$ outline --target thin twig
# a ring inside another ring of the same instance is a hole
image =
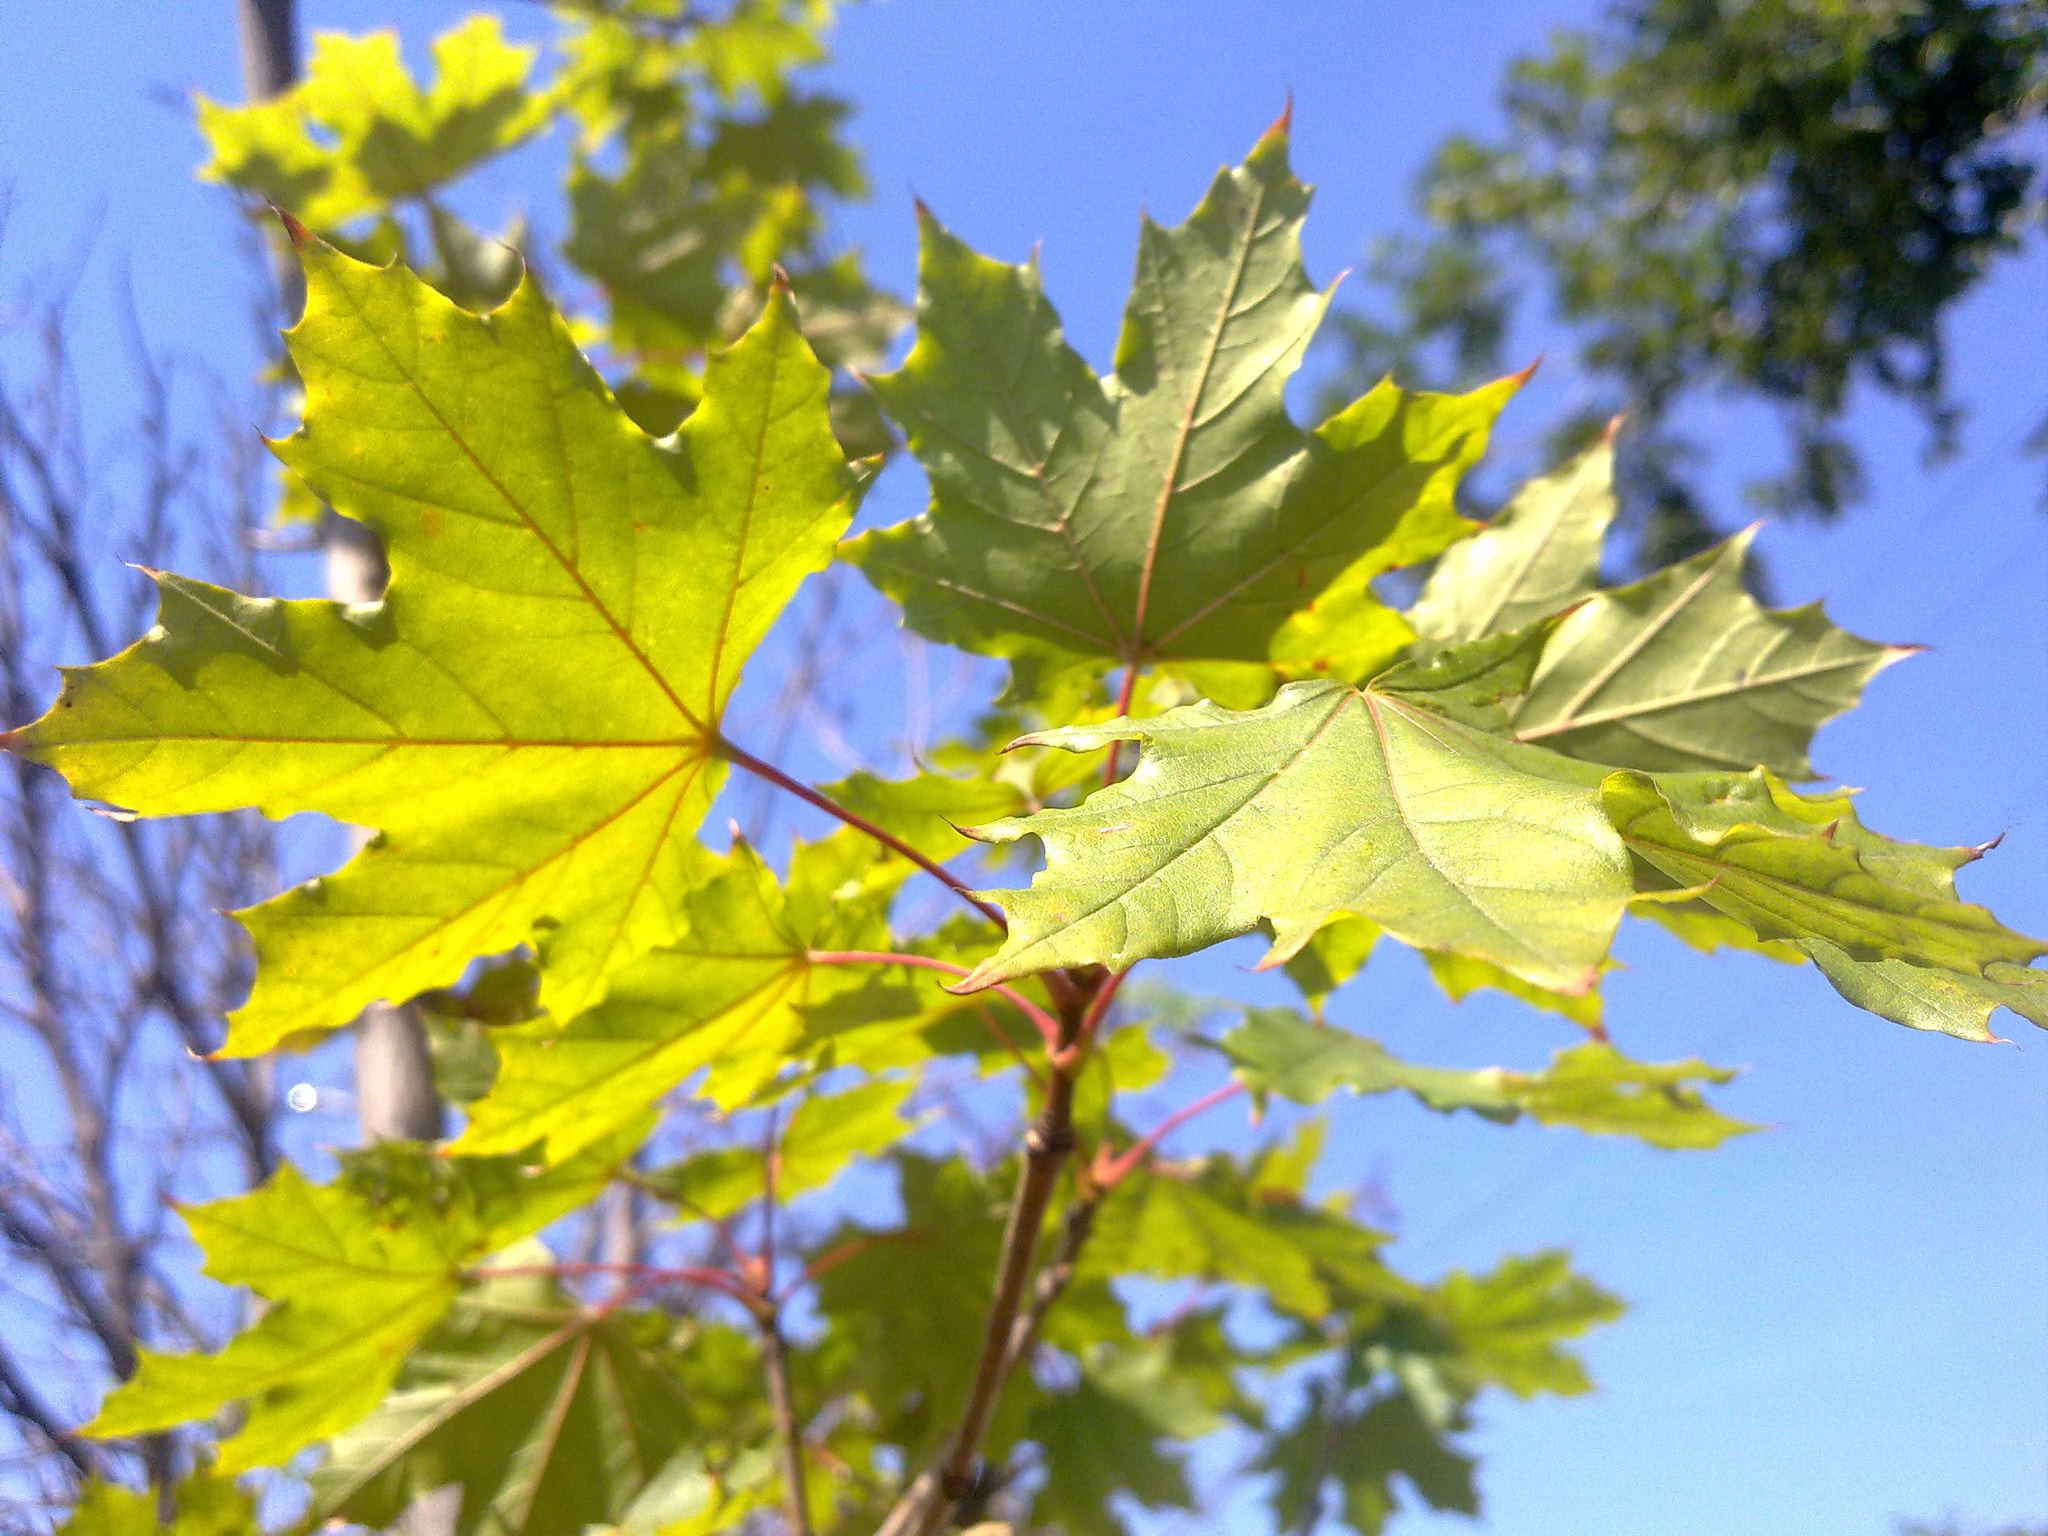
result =
[[[26,1377],[21,1374],[4,1348],[0,1346],[0,1405],[13,1415],[31,1424],[87,1479],[103,1473],[99,1451],[63,1427],[62,1419],[40,1397]]]
[[[939,880],[998,927],[1007,931],[1007,920],[1001,909],[979,898],[961,878],[901,840],[856,813],[721,737],[714,746],[717,754],[734,765],[798,797],[823,812],[868,835]]]
[[[1008,1031],[1004,1027],[995,1012],[984,1003],[977,1003],[976,1010],[987,1028],[1008,1051],[1027,1075],[1042,1088],[1044,1080],[1043,1075],[1034,1063],[1027,1058]]]

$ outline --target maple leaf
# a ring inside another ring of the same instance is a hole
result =
[[[1307,1180],[1322,1149],[1322,1124],[1310,1121],[1293,1139],[1241,1160],[1219,1154],[1174,1165],[1154,1162],[1144,1174],[1116,1185],[1096,1216],[1094,1235],[1077,1268],[1077,1280],[1105,1284],[1126,1274],[1205,1279],[1257,1288],[1278,1312],[1303,1321],[1319,1321],[1362,1298],[1383,1304],[1414,1302],[1420,1290],[1381,1262],[1378,1254],[1387,1237],[1336,1210],[1305,1201]]]
[[[1806,753],[1817,727],[1856,705],[1863,687],[1874,674],[1918,649],[1869,642],[1833,626],[1818,603],[1792,610],[1766,611],[1746,591],[1742,572],[1754,527],[1723,544],[1630,586],[1601,592],[1563,618],[1513,719],[1514,737],[1587,760],[1653,771],[1739,769],[1761,765],[1791,780],[1815,778]]]
[[[564,1017],[597,999],[609,971],[673,935],[701,853],[692,839],[720,778],[721,721],[744,661],[805,576],[826,563],[858,487],[830,435],[827,381],[779,294],[745,338],[709,364],[704,401],[674,438],[656,442],[629,423],[530,278],[496,314],[471,316],[403,270],[370,268],[312,242],[306,245],[307,315],[288,338],[307,391],[306,424],[276,451],[329,504],[375,529],[390,555],[392,583],[379,605],[259,600],[162,574],[158,628],[112,661],[70,672],[53,710],[0,743],[64,772],[76,792],[156,816],[256,806],[273,817],[311,809],[379,830],[352,865],[243,914],[260,962],[254,992],[229,1031],[228,1054],[260,1054],[295,1032],[339,1027],[377,998],[401,999],[454,980],[471,957],[533,943],[543,963],[542,1004]]]
[[[1501,1068],[1462,1070],[1418,1066],[1398,1059],[1376,1041],[1304,1019],[1288,1009],[1247,1009],[1244,1022],[1220,1041],[1244,1082],[1257,1093],[1277,1093],[1301,1103],[1319,1103],[1340,1086],[1361,1094],[1406,1092],[1441,1114],[1463,1109],[1508,1124],[1525,1115],[1543,1124],[1570,1126],[1596,1134],[1624,1134],[1664,1148],[1709,1148],[1758,1127],[1725,1116],[1704,1103],[1695,1084],[1728,1082],[1736,1074],[1695,1059],[1667,1064],[1634,1062],[1606,1043],[1590,1042],[1560,1051],[1545,1070],[1529,1074]]]
[[[247,1285],[270,1304],[257,1323],[215,1355],[144,1354],[136,1375],[115,1390],[83,1433],[104,1439],[154,1433],[209,1416],[233,1402],[247,1404],[242,1429],[221,1444],[216,1470],[230,1474],[285,1461],[298,1450],[359,1420],[377,1404],[412,1347],[456,1301],[466,1267],[596,1197],[646,1126],[644,1109],[630,1134],[535,1178],[513,1159],[437,1161],[417,1148],[395,1143],[358,1156],[357,1176],[316,1187],[289,1164],[251,1193],[185,1209],[184,1215],[206,1257],[205,1272],[226,1283]]]
[[[1868,642],[1833,626],[1818,604],[1785,611],[1766,610],[1749,595],[1742,574],[1755,529],[1627,587],[1596,591],[1601,542],[1614,513],[1612,435],[1552,475],[1530,481],[1487,528],[1444,554],[1409,618],[1424,639],[1426,654],[1459,649],[1557,617],[1536,669],[1496,730],[1580,759],[1652,771],[1743,769],[1760,764],[1792,780],[1813,778],[1806,754],[1817,727],[1854,706],[1871,676],[1916,649]]]
[[[262,1529],[252,1496],[242,1491],[232,1478],[198,1469],[168,1490],[175,1509],[174,1518],[162,1520],[164,1489],[137,1490],[94,1479],[83,1484],[69,1518],[58,1529],[62,1536],[258,1536]]]
[[[1483,451],[1490,422],[1519,381],[1505,380],[1460,397],[1409,394],[1386,383],[1310,434],[1288,420],[1282,394],[1328,304],[1301,268],[1299,234],[1310,194],[1288,171],[1284,119],[1239,168],[1223,171],[1191,219],[1170,230],[1146,220],[1113,376],[1100,380],[1066,343],[1034,266],[1010,266],[977,255],[923,214],[918,342],[901,370],[869,381],[930,475],[933,504],[921,518],[853,540],[845,553],[904,608],[908,624],[930,637],[1052,673],[1074,667],[1267,661],[1275,630],[1342,573],[1353,582],[1431,556],[1471,531],[1451,497],[1459,474]],[[1389,655],[1412,637],[1404,622],[1367,595]]]
[[[1186,953],[1270,923],[1275,935],[1270,964],[1286,960],[1338,913],[1364,917],[1414,947],[1474,955],[1539,986],[1575,994],[1591,988],[1632,889],[1625,853],[1601,807],[1598,774],[1557,756],[1499,740],[1425,707],[1422,695],[1358,690],[1332,683],[1294,683],[1259,711],[1230,712],[1206,701],[1152,717],[1049,732],[1026,740],[1080,751],[1132,739],[1145,749],[1132,775],[1076,807],[994,822],[975,834],[995,842],[1036,834],[1045,843],[1047,866],[1027,890],[988,893],[1011,917],[1007,943],[968,980],[977,986],[1057,965],[1101,963],[1122,969],[1142,958]]]
[[[1602,544],[1616,507],[1612,486],[1614,451],[1611,433],[1553,473],[1530,479],[1480,532],[1443,553],[1408,617],[1419,636],[1437,646],[1452,646],[1519,629],[1565,610],[1597,590]]]
[[[495,1278],[474,1289],[409,1357],[396,1389],[370,1416],[336,1437],[311,1481],[311,1516],[388,1529],[418,1497],[452,1483],[463,1490],[453,1529],[462,1536],[485,1529],[506,1536],[577,1536],[592,1522],[616,1522],[694,1429],[690,1400],[663,1346],[668,1326],[652,1314],[582,1308],[542,1275]],[[553,1262],[546,1248],[534,1244],[509,1251],[507,1261]]]
[[[812,949],[886,950],[885,908],[893,886],[860,897],[846,889],[871,847],[849,831],[798,851],[786,890],[749,846],[738,844],[724,869],[690,894],[686,936],[617,971],[604,1001],[563,1023],[550,1018],[493,1032],[501,1065],[491,1091],[475,1105],[456,1151],[504,1154],[544,1141],[546,1157],[557,1162],[615,1130],[697,1072],[712,1068],[704,1092],[725,1108],[743,1104],[772,1080],[803,1038],[808,1010],[865,984],[867,968],[813,964]]]
[[[316,33],[304,79],[282,96],[239,107],[198,98],[199,126],[214,153],[200,175],[241,187],[299,215],[317,228],[330,229],[434,190],[539,131],[550,113],[550,100],[527,85],[537,50],[507,43],[498,17],[479,13],[434,40],[436,79],[424,92],[406,70],[396,32],[382,31],[355,38],[339,33]]]
[[[1774,775],[1760,768],[1744,775],[1650,776],[1629,771],[1611,774],[1602,790],[1612,816],[1633,854],[1677,889],[1766,942],[1789,942],[1805,952],[1848,1000],[1901,1024],[1988,1042],[1988,1016],[2000,1005],[2048,1028],[2048,973],[2029,963],[2048,952],[2048,943],[2007,929],[1986,908],[1957,899],[1953,873],[1983,854],[1983,848],[1936,848],[1892,841],[1861,826],[1848,795],[1807,798],[1794,794]]]

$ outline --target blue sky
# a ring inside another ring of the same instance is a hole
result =
[[[2048,1037],[2003,1014],[2011,1045],[1976,1048],[1909,1032],[1850,1010],[1812,972],[1694,956],[1647,929],[1626,934],[1608,995],[1616,1039],[1642,1058],[1695,1054],[1751,1069],[1721,1103],[1774,1129],[1711,1155],[1673,1156],[1552,1131],[1498,1130],[1381,1102],[1342,1109],[1325,1176],[1335,1185],[1375,1180],[1401,1214],[1397,1261],[1418,1275],[1560,1243],[1635,1309],[1589,1347],[1601,1393],[1572,1403],[1489,1403],[1481,1436],[1488,1529],[1506,1536],[1845,1536],[1948,1513],[1980,1523],[2048,1514]],[[842,221],[882,281],[906,293],[914,282],[913,191],[979,249],[1017,260],[1041,243],[1048,286],[1077,345],[1106,367],[1132,259],[1137,210],[1176,220],[1293,96],[1296,169],[1319,187],[1306,247],[1317,280],[1357,263],[1366,241],[1410,224],[1405,192],[1430,146],[1447,130],[1491,130],[1501,66],[1556,25],[1590,20],[1590,4],[1021,3],[877,0],[844,18],[830,84],[853,99],[877,197]],[[1839,528],[1772,527],[1761,544],[1787,601],[1822,597],[1847,628],[1933,648],[1877,680],[1862,711],[1822,733],[1815,761],[1864,794],[1864,819],[1890,834],[1943,843],[2006,842],[1962,879],[2017,927],[2048,930],[2048,468],[2018,451],[2048,403],[2048,262],[2039,239],[1955,315],[1953,376],[1971,411],[1962,455],[1928,467],[1917,423],[1884,402],[1861,400],[1851,425],[1870,467],[1872,502]],[[242,316],[250,282],[225,203],[189,180],[199,145],[161,88],[239,95],[233,6],[223,0],[121,4],[12,0],[0,73],[0,172],[14,187],[0,263],[0,299],[39,272],[66,272],[83,230],[100,229],[78,310],[86,396],[111,430],[126,396],[105,285],[125,255],[149,335],[235,375],[255,356]],[[1333,1012],[1408,1056],[1454,1064],[1532,1064],[1565,1040],[1559,1029],[1507,1003],[1446,1007],[1415,966],[1383,953]],[[1577,397],[1563,338],[1536,315],[1513,350],[1552,359],[1503,419],[1497,463],[1515,470]],[[1737,516],[1737,483],[1772,466],[1777,439],[1753,409],[1708,401],[1688,423],[1715,454],[1711,486],[1724,519]],[[415,48],[465,9],[439,0],[307,0],[308,26],[353,29],[399,20]],[[484,174],[473,202],[485,218],[547,199],[545,150]],[[1190,984],[1251,999],[1284,1000],[1276,983],[1245,971],[1256,950],[1231,948],[1196,965]],[[917,511],[920,480],[901,464],[879,486],[868,515],[889,522]],[[1409,1518],[1400,1531],[1470,1530],[1466,1521]],[[514,30],[541,33],[544,19],[520,5]]]

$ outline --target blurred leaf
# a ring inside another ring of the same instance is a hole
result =
[[[1557,1013],[1586,1029],[1598,1031],[1602,1026],[1603,1006],[1601,993],[1595,989],[1576,996],[1532,985],[1488,962],[1467,956],[1430,952],[1424,956],[1430,972],[1452,1002],[1460,1002],[1481,988],[1501,991],[1545,1011]]]
[[[480,12],[434,40],[435,80],[424,92],[405,69],[395,31],[356,36],[317,33],[303,81],[280,97],[240,108],[198,99],[199,122],[214,154],[201,175],[238,186],[296,214],[316,230],[334,229],[408,199],[431,193],[538,131],[547,121],[549,102],[527,85],[537,50],[507,44],[498,17]]]
[[[68,1518],[56,1528],[61,1536],[257,1536],[262,1529],[257,1519],[254,1499],[238,1487],[233,1479],[200,1468],[176,1483],[170,1492],[176,1508],[172,1520],[159,1523],[159,1497],[156,1490],[134,1490],[118,1484],[92,1479],[84,1483]]]
[[[1508,1124],[1525,1114],[1545,1124],[1566,1125],[1594,1133],[1628,1135],[1665,1148],[1710,1147],[1757,1127],[1724,1116],[1703,1102],[1694,1083],[1726,1083],[1736,1074],[1695,1059],[1669,1064],[1636,1063],[1605,1043],[1590,1042],[1558,1052],[1544,1072],[1522,1073],[1496,1067],[1471,1071],[1414,1066],[1390,1055],[1378,1042],[1305,1019],[1288,1009],[1249,1009],[1243,1023],[1220,1042],[1246,1084],[1258,1093],[1275,1092],[1301,1103],[1319,1103],[1340,1086],[1364,1094],[1406,1091],[1439,1113],[1465,1109]]]
[[[533,1175],[515,1159],[437,1159],[410,1144],[387,1143],[332,1185],[313,1186],[288,1163],[255,1192],[185,1209],[185,1217],[206,1257],[206,1273],[227,1284],[247,1285],[269,1304],[258,1321],[217,1355],[145,1355],[138,1373],[110,1395],[85,1433],[113,1439],[170,1429],[240,1401],[247,1405],[243,1426],[221,1446],[216,1469],[225,1475],[282,1463],[304,1446],[349,1427],[371,1410],[389,1387],[411,1347],[453,1304],[468,1266],[595,1197],[646,1126],[643,1115],[627,1134],[545,1174]]]
[[[830,1183],[854,1158],[877,1155],[909,1135],[915,1126],[901,1115],[902,1106],[915,1085],[908,1082],[881,1082],[862,1085],[840,1093],[807,1097],[790,1115],[776,1138],[776,1198],[781,1202]],[[682,1206],[685,1221],[700,1216],[721,1219],[736,1213],[765,1193],[764,1164],[760,1149],[743,1145],[712,1150],[644,1176],[643,1184],[660,1197]]]
[[[582,1308],[543,1278],[490,1280],[411,1354],[397,1388],[370,1417],[338,1437],[312,1480],[311,1516],[382,1528],[396,1524],[415,1498],[451,1483],[463,1490],[454,1530],[463,1536],[486,1530],[506,1536],[579,1536],[588,1524],[618,1519],[653,1475],[688,1440],[696,1413],[661,1346],[670,1324],[658,1315]],[[539,1248],[532,1256],[545,1265],[551,1257]]]

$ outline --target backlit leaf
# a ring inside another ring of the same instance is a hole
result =
[[[548,1018],[494,1033],[501,1065],[491,1093],[472,1107],[470,1125],[455,1147],[473,1154],[507,1152],[545,1141],[545,1156],[557,1162],[614,1130],[702,1069],[711,1068],[704,1092],[726,1109],[742,1104],[774,1078],[803,1036],[806,1010],[867,980],[863,968],[812,965],[811,949],[887,949],[884,900],[845,900],[817,874],[837,869],[852,833],[801,850],[787,891],[747,845],[737,846],[725,870],[687,898],[687,931],[679,942],[653,951],[616,973],[605,1001],[562,1024]]]
[[[1758,940],[1789,940],[1808,952],[1845,998],[1900,1023],[1988,1041],[1988,1014],[1999,1004],[2043,1023],[2043,972],[2030,967],[2048,945],[2006,928],[1985,908],[1956,898],[1952,874],[1984,850],[1898,843],[1862,828],[1848,796],[1801,798],[1761,768],[1749,774],[1652,777],[1627,771],[1609,775],[1603,792],[1611,814],[1633,854],[1675,888],[1699,888],[1698,901],[1747,928]]]
[[[1311,435],[1289,422],[1282,394],[1327,306],[1300,266],[1299,233],[1309,194],[1287,168],[1284,124],[1265,136],[1242,167],[1222,172],[1189,222],[1169,230],[1146,222],[1112,377],[1100,380],[1066,343],[1033,266],[1013,267],[977,255],[924,217],[918,344],[901,370],[871,382],[932,478],[932,507],[921,519],[854,540],[847,555],[904,607],[909,624],[932,638],[1045,667],[1219,661],[1266,663],[1276,629],[1347,569],[1369,575],[1432,555],[1470,530],[1451,502],[1456,479],[1483,449],[1488,427],[1514,380],[1459,397],[1412,395],[1385,384]],[[1368,598],[1392,644],[1406,641],[1406,625]],[[1314,644],[1304,640],[1287,654],[1312,672]]]
[[[1257,1093],[1275,1092],[1301,1103],[1319,1103],[1341,1086],[1362,1094],[1405,1091],[1439,1113],[1465,1109],[1507,1124],[1525,1115],[1545,1124],[1570,1126],[1596,1134],[1627,1135],[1664,1148],[1712,1147],[1756,1127],[1723,1115],[1705,1103],[1695,1085],[1728,1082],[1736,1074],[1696,1059],[1666,1064],[1635,1062],[1604,1042],[1590,1042],[1558,1052],[1545,1070],[1529,1074],[1499,1067],[1465,1070],[1416,1066],[1393,1056],[1376,1041],[1306,1019],[1287,1009],[1249,1009],[1244,1022],[1221,1040],[1243,1081]]]
[[[1537,987],[1482,959],[1430,951],[1424,957],[1432,976],[1452,1002],[1460,1002],[1477,990],[1490,989],[1504,992],[1542,1010],[1557,1013],[1587,1029],[1597,1031],[1601,1026],[1604,1012],[1601,994],[1596,990],[1574,995]]]
[[[230,1474],[283,1462],[301,1448],[353,1424],[377,1405],[414,1343],[445,1315],[461,1288],[464,1269],[598,1195],[645,1124],[644,1115],[628,1136],[541,1176],[531,1176],[513,1159],[438,1161],[415,1147],[393,1144],[337,1182],[315,1187],[289,1164],[251,1193],[186,1209],[186,1219],[206,1257],[206,1273],[228,1284],[247,1285],[269,1304],[259,1320],[216,1355],[145,1355],[138,1373],[111,1394],[85,1433],[109,1439],[166,1430],[239,1402],[247,1405],[243,1427],[220,1447],[217,1471]]]
[[[1530,480],[1483,530],[1442,555],[1408,619],[1425,639],[1447,647],[1518,629],[1560,612],[1593,593],[1597,586],[1603,538],[1614,514],[1612,441],[1605,439],[1556,472]]]
[[[881,1153],[915,1129],[900,1113],[914,1083],[886,1081],[861,1085],[843,1092],[807,1097],[790,1115],[775,1137],[775,1195],[781,1201],[826,1185],[855,1158]],[[685,1219],[729,1217],[766,1193],[764,1149],[738,1144],[702,1153],[670,1168],[651,1172],[643,1181],[652,1192],[681,1206]]]
[[[156,1489],[138,1490],[94,1479],[83,1484],[69,1519],[56,1528],[64,1536],[257,1536],[261,1530],[253,1498],[238,1487],[233,1479],[201,1468],[178,1482],[169,1490],[175,1512],[171,1520],[159,1522],[159,1495]]]
[[[656,444],[628,422],[530,279],[495,315],[471,316],[403,270],[372,270],[315,244],[307,249],[308,315],[289,337],[308,392],[306,427],[277,451],[321,497],[376,530],[392,559],[392,585],[379,605],[257,600],[163,575],[159,628],[113,661],[71,672],[52,712],[0,742],[63,771],[78,792],[156,816],[255,805],[274,817],[311,809],[380,830],[350,867],[245,914],[260,961],[254,995],[234,1019],[229,1052],[261,1053],[290,1033],[343,1025],[367,1003],[453,982],[471,957],[532,943],[543,962],[543,1004],[565,1016],[597,999],[611,970],[673,936],[700,854],[692,838],[719,782],[719,726],[746,657],[846,524],[854,486],[826,420],[826,380],[780,298],[742,341],[711,364],[704,402],[676,437]]]
[[[1789,780],[1814,778],[1806,753],[1817,727],[1854,706],[1870,677],[1912,650],[1865,641],[1833,626],[1817,603],[1795,610],[1766,611],[1748,593],[1741,575],[1754,528],[1718,547],[1627,587],[1600,593],[1566,616],[1546,649],[1535,681],[1514,714],[1513,735],[1584,760],[1653,771],[1743,769],[1761,764]]]
[[[355,38],[339,33],[316,33],[303,80],[282,96],[239,108],[199,98],[199,123],[214,153],[201,175],[252,191],[324,231],[433,191],[536,132],[546,121],[550,103],[527,85],[537,50],[507,43],[498,17],[482,12],[434,41],[435,80],[424,92],[405,69],[396,32],[382,31]]]
[[[671,1324],[663,1317],[580,1307],[544,1278],[493,1279],[478,1289],[411,1354],[397,1388],[369,1417],[337,1437],[312,1480],[312,1515],[382,1529],[394,1525],[415,1498],[452,1483],[463,1490],[453,1529],[462,1536],[579,1536],[588,1524],[617,1520],[655,1474],[686,1443],[696,1415],[661,1346]]]
[[[1380,935],[1378,925],[1364,918],[1343,916],[1320,928],[1306,944],[1286,961],[1283,969],[1315,1011],[1320,1012],[1326,999],[1363,967]]]
[[[1073,807],[995,823],[976,832],[994,842],[1037,834],[1046,845],[1047,867],[1028,890],[996,892],[1011,918],[1008,942],[972,979],[982,984],[1055,965],[1097,962],[1121,969],[1145,957],[1187,953],[1267,923],[1275,930],[1274,961],[1285,960],[1339,912],[1365,917],[1412,946],[1476,955],[1538,985],[1579,992],[1593,985],[1631,888],[1622,851],[1599,807],[1597,788],[1575,764],[1473,731],[1400,697],[1325,683],[1289,684],[1265,709],[1239,714],[1203,702],[1152,718],[1044,733],[1026,740],[1086,751],[1118,739],[1142,742],[1144,753],[1130,777]]]

